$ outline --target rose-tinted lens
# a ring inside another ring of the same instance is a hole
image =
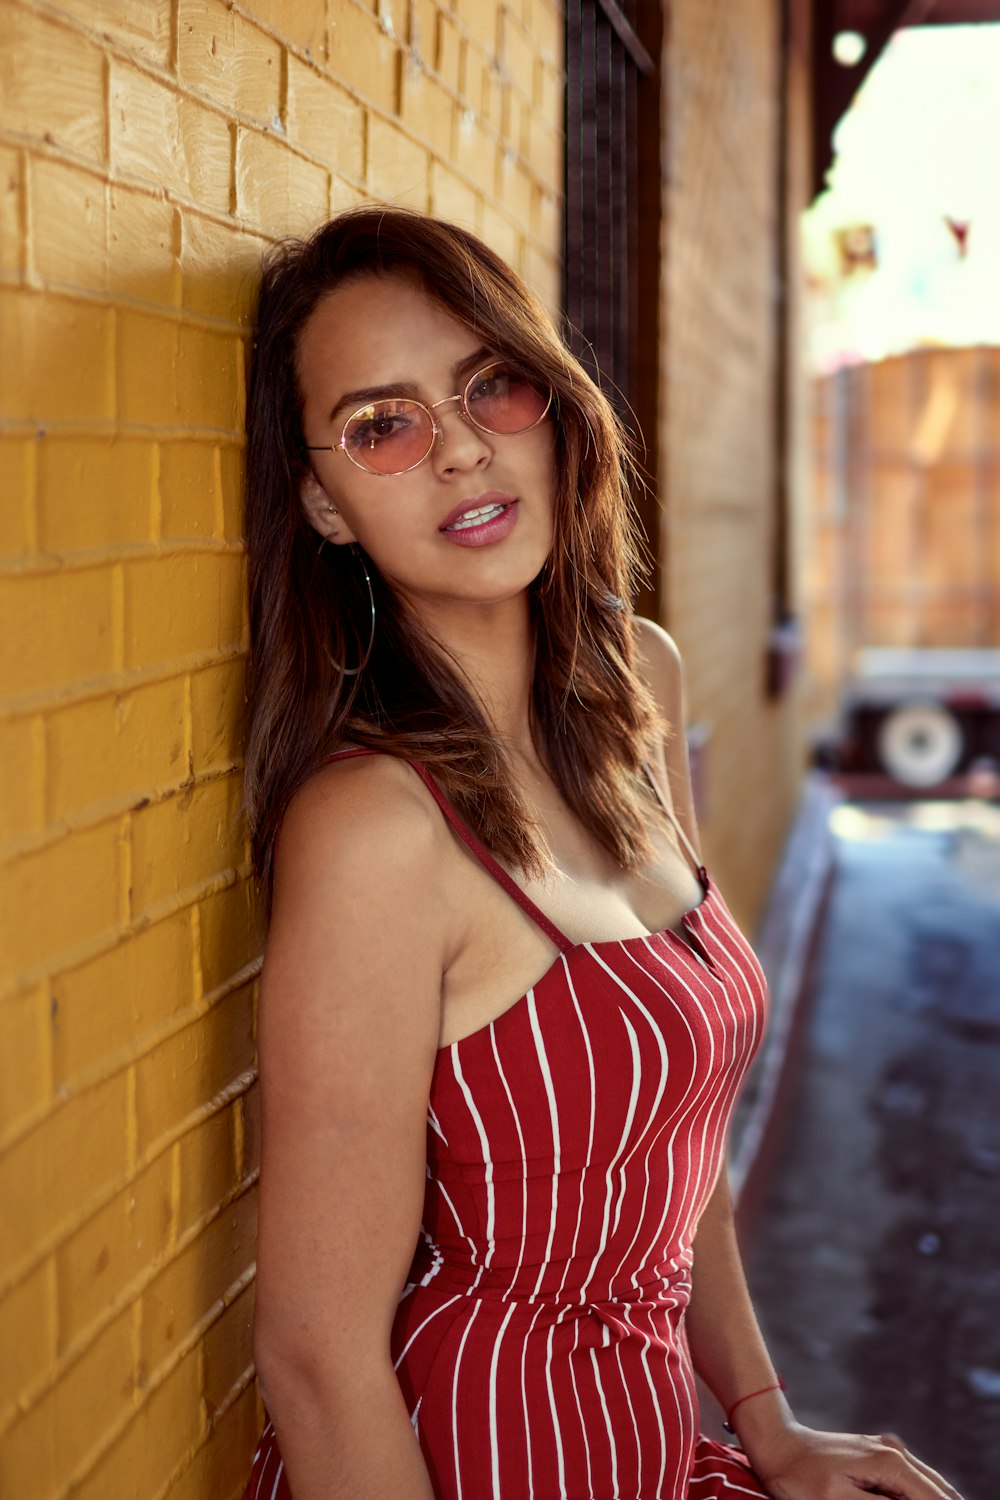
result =
[[[477,425],[494,434],[513,434],[534,427],[541,419],[549,406],[549,393],[532,382],[528,376],[505,364],[493,364],[475,375],[467,387],[465,397],[467,410]]]
[[[433,441],[433,426],[426,410],[418,404],[405,399],[383,399],[363,408],[349,419],[344,430],[344,447],[347,454],[358,466],[378,474],[400,473],[417,465],[428,453]]]

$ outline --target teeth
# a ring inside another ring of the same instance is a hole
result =
[[[503,504],[494,504],[465,512],[461,518],[444,529],[450,530],[465,529],[479,524],[485,519],[500,515],[507,507]]]

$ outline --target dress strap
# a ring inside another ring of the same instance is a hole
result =
[[[504,869],[458,814],[425,766],[419,761],[406,761],[408,765],[420,776],[436,801],[449,824],[487,871],[501,886],[562,953],[576,946],[541,910]],[[359,747],[336,752],[324,758],[324,763],[337,760],[384,753],[370,747]]]
[[[708,881],[707,871],[692,843],[676,816],[672,808],[667,802],[654,776],[648,763],[644,761],[641,766],[657,799],[678,833],[683,843],[690,854],[694,863],[696,871],[703,887],[707,887]]]

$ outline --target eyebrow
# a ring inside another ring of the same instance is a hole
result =
[[[413,382],[402,381],[376,386],[365,387],[344,393],[331,410],[329,418],[331,422],[345,406],[352,405],[357,408],[378,400],[390,397],[401,397],[414,400],[420,400],[419,387]],[[490,362],[490,356],[498,358],[488,346],[483,345],[452,366],[452,378],[456,380],[467,371],[472,374],[480,364]]]

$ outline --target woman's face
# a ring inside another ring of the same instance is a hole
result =
[[[553,428],[549,416],[529,430],[511,435],[491,435],[466,421],[456,400],[434,412],[441,430],[428,459],[407,473],[377,476],[361,470],[342,450],[312,452],[312,472],[303,484],[302,498],[310,523],[334,545],[358,541],[386,579],[414,601],[498,603],[522,594],[542,568],[552,547],[555,477]],[[345,285],[320,302],[303,329],[297,351],[297,372],[304,400],[303,427],[307,445],[337,444],[347,419],[370,399],[370,391],[415,398],[429,407],[463,391],[470,376],[498,355],[432,298],[414,277],[370,275]]]

